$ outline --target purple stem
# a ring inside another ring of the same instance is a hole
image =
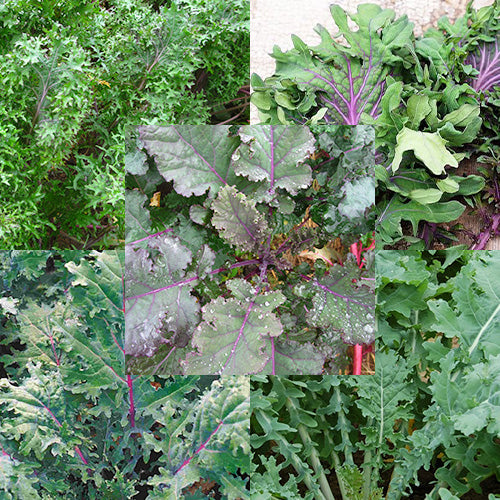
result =
[[[151,290],[142,294],[130,297],[125,300],[132,300],[137,299],[153,294],[172,288],[179,286],[182,286],[195,280],[199,279],[199,275],[179,282],[163,287],[159,289]],[[246,261],[239,262],[228,267],[223,267],[210,272],[207,274],[212,275],[239,267],[260,263],[260,259],[254,259]]]
[[[42,403],[42,405],[52,418],[58,427],[62,427],[62,425],[57,418],[53,413],[47,406]],[[80,450],[78,446],[75,446],[75,451],[85,465],[89,465],[87,461]]]
[[[479,75],[473,79],[472,86],[476,91],[491,91],[496,85],[500,85],[500,52],[497,39],[494,45],[494,49],[490,51],[492,44],[484,44],[479,50],[480,57],[479,62],[475,54],[472,54],[470,60],[471,64],[479,71]]]
[[[127,377],[127,384],[129,388],[129,416],[131,427],[135,427],[135,406],[134,401],[133,386],[133,382],[132,378],[130,374],[128,374]]]
[[[479,240],[476,244],[472,246],[471,250],[485,250],[486,246],[492,235],[495,235],[499,229],[500,223],[500,214],[494,214],[491,219],[491,226],[488,230],[482,231]]]
[[[272,362],[272,375],[275,375],[275,351],[274,338],[272,337],[270,338],[271,342],[271,348],[272,352],[271,354]]]

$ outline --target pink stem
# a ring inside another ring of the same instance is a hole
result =
[[[205,442],[200,446],[190,458],[186,459],[180,467],[175,473],[175,475],[179,473],[183,468],[189,464],[194,457],[196,455],[204,449],[210,440],[216,433],[223,424],[222,420],[215,429],[209,436]]]
[[[140,242],[156,237],[164,233],[174,231],[171,229],[167,229],[162,231],[161,231],[143,238],[129,243],[127,244],[133,245]]]
[[[135,427],[135,408],[133,390],[133,383],[132,378],[130,374],[128,374],[127,377],[127,384],[129,388],[129,403],[130,401],[129,415],[130,423],[132,427]]]
[[[363,357],[362,346],[361,344],[355,344],[354,347],[353,368],[353,375],[361,375],[362,357]]]

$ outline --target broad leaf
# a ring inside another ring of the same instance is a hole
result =
[[[446,148],[446,142],[438,133],[434,133],[415,131],[408,128],[403,128],[397,135],[397,143],[394,152],[394,158],[392,164],[392,172],[398,171],[404,151],[413,151],[416,157],[424,163],[424,164],[433,174],[438,175],[445,173],[445,166],[458,167],[458,163],[455,157]]]
[[[441,202],[428,205],[424,205],[413,200],[406,203],[400,201],[398,197],[394,197],[390,202],[377,208],[379,215],[377,230],[377,234],[382,242],[391,242],[395,238],[401,237],[403,233],[400,221],[405,220],[411,223],[414,235],[416,235],[420,221],[435,223],[449,222],[457,219],[465,211],[465,206],[457,201]]]
[[[230,167],[231,157],[240,142],[239,137],[230,135],[229,126],[179,126],[166,127],[144,126],[139,128],[141,139],[144,143],[150,155],[154,155],[160,174],[168,181],[174,181],[174,187],[177,192],[185,196],[200,195],[209,190],[213,197],[222,186],[235,183],[235,175]]]
[[[126,263],[125,276],[126,331],[125,350],[126,354],[151,356],[159,345],[175,334],[172,343],[184,347],[183,337],[189,338],[199,319],[199,308],[196,298],[190,293],[197,279],[212,267],[215,256],[207,247],[202,248],[198,262],[192,267],[192,253],[180,243],[179,239],[168,234],[161,234],[148,240],[146,248],[134,248],[130,245],[126,247],[125,259]]]
[[[243,142],[233,156],[234,168],[237,175],[247,176],[253,182],[263,181],[265,192],[257,201],[269,200],[275,197],[277,188],[283,188],[291,194],[296,194],[298,190],[309,186],[312,182],[311,169],[304,161],[314,152],[315,139],[311,132],[305,127],[295,126],[246,126],[241,129],[240,135]]]
[[[212,301],[203,308],[203,321],[196,329],[193,336],[193,345],[197,348],[197,352],[189,354],[184,364],[186,374],[211,374],[215,373],[228,374],[255,373],[261,371],[266,364],[268,357],[264,352],[271,337],[276,337],[282,334],[283,328],[281,322],[273,312],[285,299],[281,292],[266,292],[257,294],[249,290],[244,300],[236,298],[225,299],[221,297]]]

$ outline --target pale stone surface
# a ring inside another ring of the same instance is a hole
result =
[[[415,25],[414,31],[417,36],[421,34],[428,28],[436,25],[438,19],[445,15],[454,20],[465,12],[467,0],[307,0],[250,0],[251,8],[251,52],[250,65],[251,73],[256,73],[263,78],[273,75],[276,62],[269,55],[274,45],[278,45],[282,50],[287,50],[293,47],[291,40],[291,34],[295,34],[308,44],[316,44],[319,40],[319,36],[314,32],[314,28],[317,24],[321,24],[331,32],[335,32],[336,28],[329,10],[329,4],[336,3],[348,11],[355,11],[358,4],[371,2],[395,10],[398,16],[406,14]],[[475,0],[479,7],[491,3],[493,0]],[[257,123],[256,111],[252,105],[251,123]]]
[[[446,15],[450,20],[454,20],[465,12],[467,0],[307,0],[250,0],[251,8],[251,55],[250,59],[251,73],[255,72],[263,78],[274,74],[275,62],[269,55],[274,45],[278,45],[282,50],[287,50],[293,47],[291,40],[291,34],[296,34],[305,42],[309,44],[315,44],[319,42],[319,36],[314,32],[314,28],[317,24],[321,24],[333,33],[337,30],[329,10],[329,5],[333,3],[339,4],[346,10],[351,12],[356,10],[357,5],[370,2],[377,3],[383,7],[392,8],[398,16],[406,14],[415,25],[414,33],[418,36],[431,26],[436,26],[439,18]],[[493,0],[475,0],[474,5],[478,8],[492,4]],[[259,123],[257,111],[252,104],[251,109],[251,123]],[[500,238],[488,244],[488,249],[500,249]]]

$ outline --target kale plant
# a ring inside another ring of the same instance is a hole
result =
[[[265,123],[288,123],[320,120],[351,125],[366,123],[366,117],[377,118],[380,112],[380,101],[385,91],[387,74],[401,72],[409,67],[409,62],[405,60],[409,53],[407,46],[412,40],[413,24],[404,16],[396,20],[394,11],[372,4],[358,5],[357,13],[348,15],[338,4],[330,7],[332,17],[339,31],[333,36],[320,24],[314,29],[322,39],[319,45],[310,47],[296,36],[292,34],[293,49],[283,53],[276,45],[271,55],[276,61],[275,75],[263,81],[256,73],[252,77],[252,85],[255,91],[250,101],[259,108],[261,120]],[[356,29],[350,29],[347,17],[356,24]]]
[[[180,126],[141,126],[139,149],[127,156],[126,229],[125,285],[126,295],[126,349],[132,373],[234,374],[253,373],[285,374],[335,372],[344,368],[347,345],[372,343],[374,336],[373,268],[368,257],[364,266],[346,253],[350,245],[362,237],[366,248],[373,237],[373,133],[369,127],[318,126],[313,131],[303,126]]]
[[[158,121],[172,123],[248,122],[248,87],[249,5],[241,0],[206,2],[187,0],[157,3],[144,1],[112,0],[104,2],[80,2],[75,0],[59,3],[52,0],[5,0],[0,7],[0,134],[2,138],[0,147],[0,248],[58,248],[101,249],[123,245],[124,219],[124,156],[133,144],[138,124]]]
[[[284,53],[276,46],[272,54],[276,61],[275,74],[264,81],[254,74],[252,101],[259,109],[261,121],[273,124],[334,122],[350,124],[365,123],[375,127],[377,195],[377,238],[382,246],[412,246],[419,248],[456,244],[459,235],[475,249],[485,249],[489,240],[499,236],[500,191],[499,186],[500,130],[497,119],[499,102],[499,59],[500,15],[499,4],[475,10],[469,5],[466,14],[453,24],[445,17],[438,21],[438,29],[430,29],[422,37],[414,38],[413,27],[404,16],[396,19],[393,11],[371,4],[360,5],[355,14],[348,15],[338,6],[331,6],[331,13],[339,31],[333,36],[320,26],[316,30],[321,37],[320,45],[310,47],[293,35],[294,48]],[[461,229],[457,221],[469,205],[482,224],[478,233]],[[352,30],[346,21],[348,17],[358,26]]]
[[[500,288],[496,277],[500,271],[500,260],[497,252],[471,252],[460,246],[441,252],[411,252],[381,251],[376,254],[378,328],[376,370],[370,377],[288,377],[251,376],[251,442],[253,454],[251,498],[341,498],[346,500],[419,498],[459,500],[469,492],[494,500],[500,484],[498,465],[500,458],[500,342]],[[423,471],[429,471],[422,482]]]
[[[0,496],[8,500],[53,498],[58,499],[138,498],[161,499],[212,498],[210,490],[227,499],[248,498],[249,446],[248,430],[249,382],[241,377],[156,377],[132,376],[126,373],[124,346],[123,252],[13,252],[0,253],[1,286],[0,303]]]

